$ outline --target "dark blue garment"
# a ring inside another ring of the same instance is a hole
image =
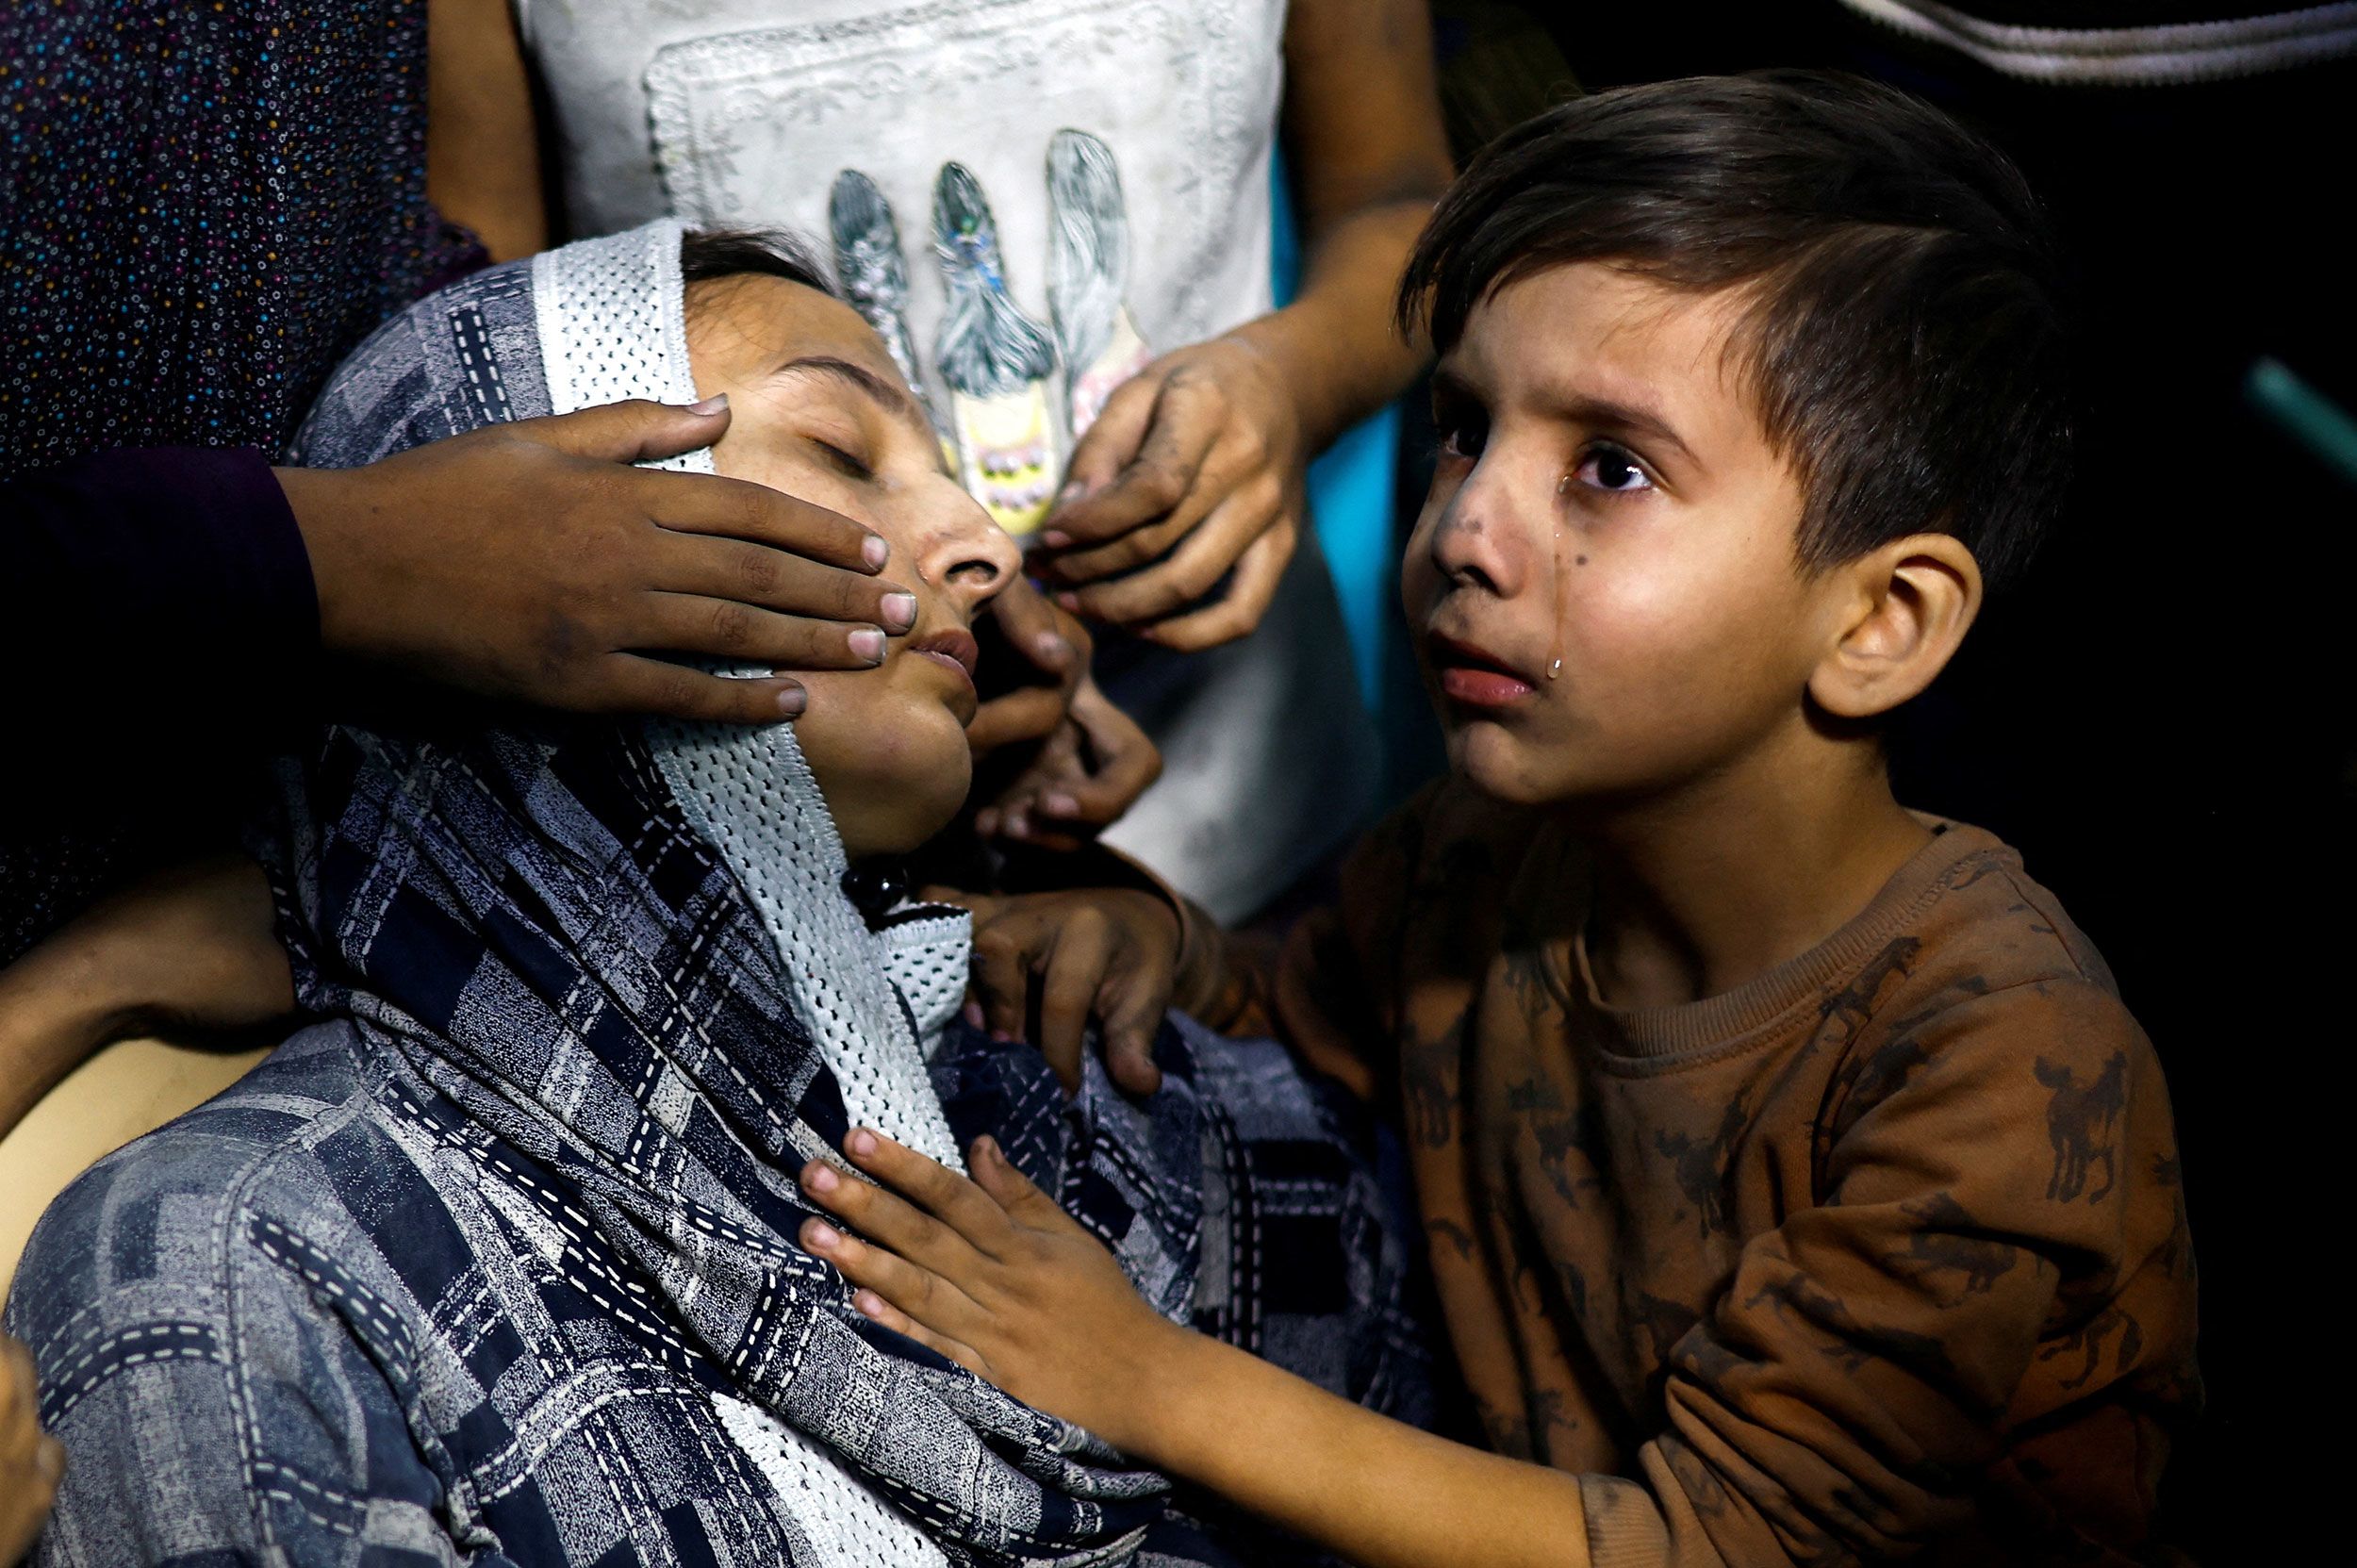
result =
[[[798,1167],[849,1131],[839,1089],[795,1012],[778,952],[720,857],[687,827],[633,729],[585,723],[529,735],[466,732],[442,742],[336,730],[315,760],[289,865],[305,1000],[351,1018],[305,1032],[228,1094],[87,1172],[43,1218],[16,1279],[8,1319],[40,1363],[44,1422],[74,1454],[40,1560],[57,1564],[669,1561],[813,1562],[795,1513],[729,1435],[719,1400],[753,1405],[817,1444],[965,1564],[1229,1562],[1235,1550],[1175,1510],[1163,1480],[857,1314],[834,1268],[800,1251]],[[1036,1051],[962,1030],[936,1065],[944,1099],[964,1134],[985,1130],[1109,1246],[1157,1308],[1411,1420],[1426,1410],[1421,1344],[1401,1304],[1406,1249],[1351,1113],[1270,1043],[1229,1043],[1176,1019],[1159,1043],[1167,1087],[1135,1103],[1113,1093],[1094,1060],[1081,1098],[1067,1104]]]
[[[564,1166],[500,1153],[426,1078],[348,1023],[300,1033],[225,1096],[96,1166],[45,1217],[17,1279],[9,1326],[33,1343],[42,1370],[42,1418],[74,1458],[39,1561],[64,1564],[800,1561],[793,1521],[771,1516],[768,1488],[722,1428],[710,1395],[729,1392],[733,1373],[649,1303],[647,1280],[579,1219],[579,1191]],[[964,1033],[939,1074],[961,1135],[993,1131],[1031,1176],[1134,1261],[1147,1237],[1179,1244],[1196,1264],[1182,1316],[1340,1392],[1409,1418],[1427,1410],[1416,1330],[1390,1299],[1398,1256],[1339,1099],[1305,1082],[1277,1046],[1223,1041],[1187,1027],[1165,1032],[1159,1052],[1170,1084],[1150,1113],[1110,1095],[1101,1077],[1070,1107],[1035,1051]],[[1302,1548],[1186,1517],[1150,1477],[1137,1475],[1125,1508],[1140,1562],[1304,1561]],[[821,1291],[830,1317],[889,1351],[921,1387],[964,1377],[844,1309],[831,1278]],[[510,1245],[483,1246],[486,1224]]]
[[[58,1564],[420,1561],[813,1563],[810,1494],[771,1486],[731,1427],[749,1418],[891,1504],[958,1564],[1227,1562],[1236,1554],[1174,1508],[1166,1481],[856,1313],[839,1273],[799,1247],[801,1165],[839,1148],[849,1119],[827,1050],[903,1046],[956,1012],[964,943],[919,962],[896,942],[957,928],[944,912],[875,929],[841,887],[845,851],[791,733],[550,720],[531,729],[483,730],[481,714],[437,712],[330,731],[291,773],[287,831],[273,850],[301,1001],[340,1022],[301,1036],[229,1094],[87,1172],[46,1215],[19,1271],[8,1313],[40,1362],[46,1420],[74,1454],[41,1552]],[[1274,1044],[1236,1045],[1176,1019],[1160,1039],[1167,1085],[1142,1102],[1114,1094],[1094,1060],[1081,1097],[1067,1103],[1037,1052],[959,1030],[930,1060],[960,1132],[985,1131],[1111,1247],[1148,1302],[1384,1411],[1423,1413],[1423,1358],[1401,1300],[1407,1253],[1359,1127]],[[677,311],[675,231],[661,228],[474,276],[391,322],[354,356],[305,426],[313,460],[355,463],[479,423],[548,412],[540,307],[602,309],[633,289]],[[761,782],[758,801],[723,821],[687,755]],[[578,263],[594,287],[539,297],[535,279]]]

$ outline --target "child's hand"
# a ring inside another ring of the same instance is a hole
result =
[[[845,1141],[846,1155],[884,1188],[849,1178],[823,1162],[813,1162],[800,1173],[803,1192],[862,1232],[853,1237],[816,1218],[804,1223],[799,1240],[808,1250],[833,1263],[856,1287],[855,1305],[871,1318],[946,1355],[1036,1409],[1071,1420],[1121,1447],[1135,1449],[1142,1381],[1162,1360],[1166,1342],[1188,1333],[1159,1316],[1135,1292],[1111,1253],[1010,1164],[990,1138],[978,1139],[969,1151],[971,1181],[867,1129],[857,1129]]]
[[[1068,1091],[1079,1088],[1085,1025],[1094,1018],[1099,1026],[1108,1072],[1118,1085],[1134,1093],[1151,1093],[1162,1081],[1151,1060],[1151,1046],[1173,992],[1183,933],[1178,914],[1164,900],[1129,888],[996,897],[929,887],[923,898],[963,905],[974,914],[973,969],[969,1018],[995,1031],[1036,1043]]]
[[[974,827],[982,837],[1000,836],[1059,852],[1074,850],[1117,820],[1162,773],[1161,752],[1138,724],[1102,693],[1092,678],[1083,678],[1074,691],[1068,713],[1040,745],[1024,768],[975,815]]]

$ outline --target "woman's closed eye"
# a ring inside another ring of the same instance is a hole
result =
[[[806,434],[803,438],[812,446],[833,467],[848,477],[861,481],[871,481],[876,477],[872,462],[863,453],[862,444],[847,437],[836,437],[816,434]]]

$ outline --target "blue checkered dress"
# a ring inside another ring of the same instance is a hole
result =
[[[791,1174],[848,1131],[841,1093],[794,1010],[781,958],[724,861],[689,828],[635,730],[593,723],[491,733],[461,725],[429,734],[336,729],[304,766],[280,867],[305,1002],[322,1015],[229,1093],[87,1172],[45,1217],[22,1265],[7,1316],[40,1361],[44,1420],[74,1456],[40,1560],[63,1564],[811,1563],[809,1530],[724,1428],[715,1398],[749,1403],[815,1443],[963,1563],[1207,1563],[1299,1556],[1203,1511],[1079,1429],[1032,1411],[851,1311],[841,1277],[793,1243],[806,1210]],[[960,1139],[985,1131],[1109,1244],[1160,1310],[1264,1354],[1346,1395],[1414,1419],[1426,1411],[1426,1363],[1403,1299],[1401,1233],[1356,1114],[1267,1044],[1236,1044],[1174,1019],[1157,1046],[1169,1086],[1142,1102],[1113,1093],[1093,1063],[1082,1095],[1067,1102],[1035,1052],[956,1028],[934,1074]],[[521,271],[503,268],[422,304],[364,348],[340,409],[373,411],[331,445],[352,460],[484,419],[483,355],[531,318]],[[537,413],[528,364],[507,355],[500,414]]]

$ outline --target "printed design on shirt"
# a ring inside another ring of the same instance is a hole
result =
[[[1904,1250],[1885,1260],[1891,1273],[1935,1289],[1952,1282],[1953,1294],[1936,1297],[1944,1306],[1954,1306],[1968,1296],[1986,1294],[2019,1263],[2021,1254],[2014,1245],[1986,1234],[1974,1234],[1982,1226],[1949,1191],[1901,1203],[1900,1208],[1918,1226],[1905,1236]]]
[[[1678,1189],[1693,1209],[1702,1239],[1729,1228],[1729,1179],[1735,1145],[1750,1122],[1751,1109],[1741,1096],[1730,1099],[1713,1134],[1699,1140],[1683,1131],[1657,1131],[1655,1137],[1656,1149],[1670,1162]]]
[[[1673,1349],[1701,1320],[1700,1314],[1690,1303],[1640,1291],[1624,1307],[1631,1330],[1644,1338],[1648,1348],[1633,1357],[1637,1364],[1649,1367],[1648,1380],[1656,1392],[1666,1377]]]
[[[1854,1038],[1871,1019],[1887,993],[1909,977],[1921,946],[1920,938],[1909,935],[1892,939],[1840,990],[1825,999],[1821,1006],[1821,1036],[1845,1043]]]
[[[1813,1342],[1826,1360],[1847,1374],[1854,1374],[1872,1361],[1887,1361],[1963,1395],[1974,1384],[1953,1362],[1948,1341],[1941,1336],[1860,1320],[1846,1301],[1805,1273],[1793,1270],[1772,1277],[1742,1304],[1746,1312],[1767,1308],[1786,1328]],[[1722,1345],[1717,1353],[1729,1354]]]
[[[2116,1340],[2115,1369],[2123,1373],[2136,1362],[2143,1351],[2143,1332],[2140,1324],[2115,1303],[2091,1316],[2071,1332],[2041,1347],[2036,1358],[2041,1363],[2074,1355],[2084,1358],[2074,1375],[2058,1380],[2062,1390],[2076,1390],[2087,1384],[2102,1368],[2106,1348]]]
[[[1052,502],[1059,457],[1048,388],[1056,369],[1055,348],[1047,331],[1024,313],[1008,292],[993,214],[980,184],[963,164],[945,163],[935,183],[932,238],[948,297],[935,350],[935,365],[950,392],[949,421],[962,481],[1001,527],[1018,538],[1038,530]]]
[[[2118,1177],[2114,1131],[2126,1107],[2126,1053],[2115,1052],[2093,1081],[2081,1084],[2069,1065],[2038,1057],[2034,1068],[2037,1081],[2052,1091],[2047,1112],[2048,1133],[2053,1155],[2053,1167],[2045,1192],[2048,1198],[2069,1203],[2084,1197],[2092,1204],[2110,1195]],[[2088,1180],[2098,1163],[2103,1169],[2102,1185],[2089,1191]]]
[[[938,430],[943,423],[928,394],[906,322],[910,286],[898,224],[887,200],[872,179],[854,168],[839,172],[830,191],[829,223],[837,282],[849,302],[880,336],[909,387],[917,393]]]
[[[1076,443],[1100,414],[1112,392],[1147,364],[1152,356],[1127,304],[1129,251],[1126,203],[1113,153],[1100,138],[1068,127],[1057,132],[1050,144],[1047,167],[1050,206],[1049,310],[1064,365],[1070,434]]]
[[[1426,1147],[1441,1147],[1451,1140],[1459,1116],[1459,1086],[1467,1016],[1460,1013],[1438,1037],[1427,1037],[1410,1028],[1403,1032],[1401,1054],[1401,1086],[1406,1131],[1412,1144]]]
[[[1573,1102],[1552,1080],[1538,1076],[1508,1087],[1505,1106],[1514,1125],[1526,1130],[1541,1170],[1557,1197],[1574,1212],[1601,1186],[1596,1171],[1604,1136],[1602,1121],[1585,1097]]]

